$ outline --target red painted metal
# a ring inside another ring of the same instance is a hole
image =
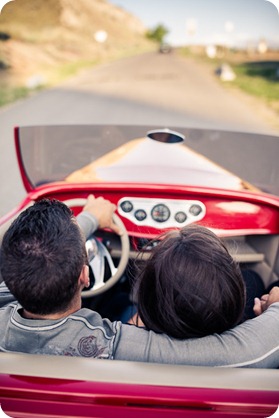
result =
[[[14,139],[16,154],[19,168],[23,184],[28,194],[32,189],[31,184],[27,174],[23,166],[22,162],[20,145],[19,136],[19,130],[20,128],[16,126],[14,129]]]
[[[259,391],[199,388],[190,388],[108,383],[53,379],[4,375],[0,375],[0,402],[4,412],[14,418],[33,417],[112,417],[172,417],[202,417],[206,416],[221,417],[266,417],[272,415],[276,410],[279,403],[279,393],[274,391]]]
[[[230,236],[256,234],[279,234],[279,197],[262,194],[257,194],[246,192],[225,191],[208,189],[196,187],[178,186],[172,186],[171,190],[161,185],[121,184],[106,184],[100,183],[92,185],[84,184],[77,184],[73,185],[62,183],[55,184],[42,186],[29,193],[27,197],[18,208],[18,211],[31,201],[43,198],[56,198],[62,200],[78,197],[85,198],[91,193],[96,196],[103,196],[116,204],[124,196],[161,198],[168,199],[199,199],[206,207],[206,215],[199,223],[208,227],[213,227],[216,233],[223,236],[229,235]],[[159,230],[155,228],[141,226],[139,227],[123,217],[123,221],[127,229],[129,234],[138,237],[143,236],[152,238],[158,234]],[[15,211],[0,221],[1,224],[14,215]],[[77,214],[80,209],[76,209],[74,214]]]

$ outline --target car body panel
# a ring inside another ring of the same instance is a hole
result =
[[[257,370],[250,369],[248,373],[242,369],[215,368],[213,375],[211,368],[202,367],[176,366],[141,363],[87,359],[79,358],[35,356],[37,360],[34,365],[34,356],[19,354],[4,354],[0,358],[0,370],[6,374],[0,374],[0,401],[5,412],[15,418],[26,416],[28,411],[30,417],[52,416],[59,417],[86,417],[99,416],[106,417],[113,416],[126,417],[130,416],[171,417],[189,416],[200,417],[207,415],[231,417],[236,416],[262,417],[273,414],[279,402],[279,384],[277,371],[262,371],[261,381],[257,381]]]
[[[151,185],[122,183],[118,184],[112,183],[99,183],[92,185],[86,183],[76,184],[56,183],[40,187],[29,193],[28,197],[23,206],[29,201],[36,200],[43,197],[56,198],[64,200],[76,197],[87,197],[91,192],[96,196],[103,196],[118,205],[119,200],[132,194],[135,198],[140,197],[145,197],[156,198],[159,203],[163,199],[184,199],[193,200],[197,199],[207,206],[206,215],[199,223],[205,226],[210,227],[221,236],[258,233],[256,234],[279,233],[279,216],[278,212],[279,200],[276,196],[253,194],[246,192],[241,193],[223,190],[214,190],[204,188],[180,186],[174,186],[170,189],[162,185]],[[137,225],[124,218],[122,219],[127,229],[133,236],[147,235],[153,237],[166,228],[159,224],[157,228],[145,227],[144,222],[139,230]],[[0,221],[0,225],[6,222],[8,216],[12,217],[15,212],[12,212]],[[81,210],[77,208],[74,210],[76,214]]]

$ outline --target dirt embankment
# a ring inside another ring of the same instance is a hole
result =
[[[145,37],[146,29],[139,20],[119,7],[115,6],[104,0],[18,0],[7,3],[4,7],[0,16],[0,84],[10,84],[25,85],[32,79],[48,83],[58,81],[82,66],[91,64],[122,55],[153,48],[152,44]]]

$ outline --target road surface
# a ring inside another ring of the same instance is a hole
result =
[[[249,99],[239,93],[233,93],[219,83],[214,74],[205,67],[189,58],[184,58],[171,54],[161,54],[154,52],[138,56],[124,59],[87,70],[56,88],[44,91],[29,98],[0,109],[0,180],[1,194],[0,217],[13,208],[25,195],[16,162],[13,140],[13,127],[17,125],[96,123],[155,125],[159,127],[178,126],[203,127],[252,132],[261,132],[279,135],[279,127],[274,125],[272,120]]]

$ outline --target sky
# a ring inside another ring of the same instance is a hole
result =
[[[226,44],[230,45],[247,46],[248,42],[258,41],[264,39],[272,45],[275,44],[279,47],[279,14],[276,6],[269,1],[265,0],[108,0],[109,2],[117,5],[137,16],[144,23],[147,28],[153,28],[162,23],[169,31],[166,40],[174,45],[196,44],[212,44],[217,43],[221,40]],[[278,6],[279,0],[272,0]]]

